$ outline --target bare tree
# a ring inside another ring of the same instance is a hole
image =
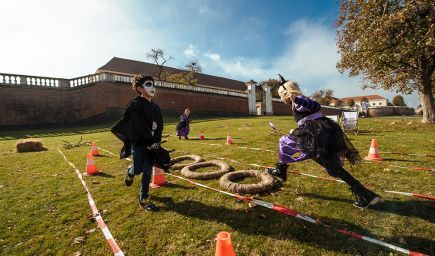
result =
[[[165,57],[165,53],[163,49],[157,48],[156,49],[152,48],[150,53],[147,53],[147,58],[152,59],[156,64],[158,67],[156,76],[161,82],[162,78],[163,78],[164,81],[166,76],[162,77],[163,71],[162,73],[164,64],[170,60],[175,59],[171,56],[167,57]]]
[[[200,65],[197,60],[196,61],[192,61],[185,65],[183,70],[184,71],[179,73],[173,74],[171,74],[167,77],[168,81],[185,84],[196,85],[197,81],[196,74],[202,72],[202,69]]]

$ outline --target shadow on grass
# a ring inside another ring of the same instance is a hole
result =
[[[195,141],[210,140],[226,140],[226,138],[220,137],[214,138],[210,137],[206,137],[206,138],[201,140],[200,138],[193,138],[191,137],[187,140]],[[185,140],[184,138],[181,139]]]
[[[213,206],[204,204],[200,202],[188,200],[181,202],[174,202],[172,198],[168,197],[153,197],[153,199],[161,204],[161,209],[165,211],[172,211],[178,214],[192,218],[196,218],[208,221],[217,222],[225,224],[240,232],[254,236],[266,236],[281,240],[291,240],[332,251],[343,253],[370,255],[387,254],[389,250],[379,246],[361,241],[326,229],[322,227],[301,221],[258,206],[250,209],[233,209]],[[369,231],[363,229],[357,225],[341,220],[320,217],[323,222],[337,228],[344,229],[375,238],[371,236]],[[413,244],[413,250],[427,251],[431,241],[421,238],[412,236],[405,239]],[[385,241],[393,241],[398,241],[399,238],[392,237]]]
[[[100,154],[100,155],[95,156],[93,157],[100,158],[114,158],[112,156]]]
[[[74,128],[46,129],[24,130],[10,131],[0,132],[0,140],[14,140],[24,138],[40,138],[47,137],[64,136],[68,136],[85,134],[89,134],[110,131],[108,127],[103,128],[99,127],[91,128],[93,127],[85,127],[81,128]]]
[[[107,178],[114,178],[115,176],[108,174],[104,172],[101,172],[92,176],[97,176]]]
[[[398,215],[412,217],[417,217],[423,219],[432,223],[435,223],[435,215],[433,214],[435,211],[435,205],[433,201],[423,200],[414,200],[400,201],[390,200],[383,198],[385,202],[383,202],[371,207],[372,210],[397,214]],[[328,196],[320,195],[309,193],[305,193],[302,195],[312,198],[330,201],[337,201],[352,204],[353,202],[352,200]]]
[[[165,183],[165,188],[176,188],[190,190],[194,189],[194,188],[190,186],[186,186],[170,182],[169,181],[166,185]]]
[[[413,159],[413,160],[406,159],[402,159],[388,158],[383,158],[383,161],[391,161],[395,162],[393,161],[400,162],[421,162],[423,161]]]

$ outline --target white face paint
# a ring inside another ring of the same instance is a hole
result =
[[[154,82],[150,80],[146,81],[145,81],[142,86],[146,92],[149,96],[154,97],[155,95],[155,89]]]

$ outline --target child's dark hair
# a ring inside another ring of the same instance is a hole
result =
[[[154,79],[151,76],[143,74],[138,74],[132,78],[132,87],[135,91],[139,93],[136,88],[141,86],[143,85],[145,81],[153,81],[154,83]]]

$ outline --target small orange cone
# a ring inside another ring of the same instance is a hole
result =
[[[98,147],[97,147],[95,142],[92,142],[91,150],[91,154],[94,156],[98,156],[100,155],[99,152]]]
[[[374,160],[378,161],[382,161],[383,160],[378,150],[378,147],[376,139],[373,138],[371,144],[371,146],[368,153],[368,156],[363,159],[368,160],[372,161]]]
[[[97,167],[93,158],[92,153],[88,153],[87,160],[86,170],[86,174],[90,175],[94,175],[99,173],[99,171]]]
[[[201,131],[200,136],[200,140],[205,140],[205,137],[203,131]]]
[[[166,184],[167,182],[165,179],[164,175],[164,171],[162,169],[155,167],[153,167],[152,182],[150,183],[150,187],[153,188],[158,188]]]
[[[226,143],[227,145],[232,144],[233,144],[232,138],[230,133],[228,131],[227,135],[227,139]]]
[[[216,241],[216,247],[215,256],[235,256],[235,252],[231,241],[231,236],[229,232],[222,231],[217,234]]]

